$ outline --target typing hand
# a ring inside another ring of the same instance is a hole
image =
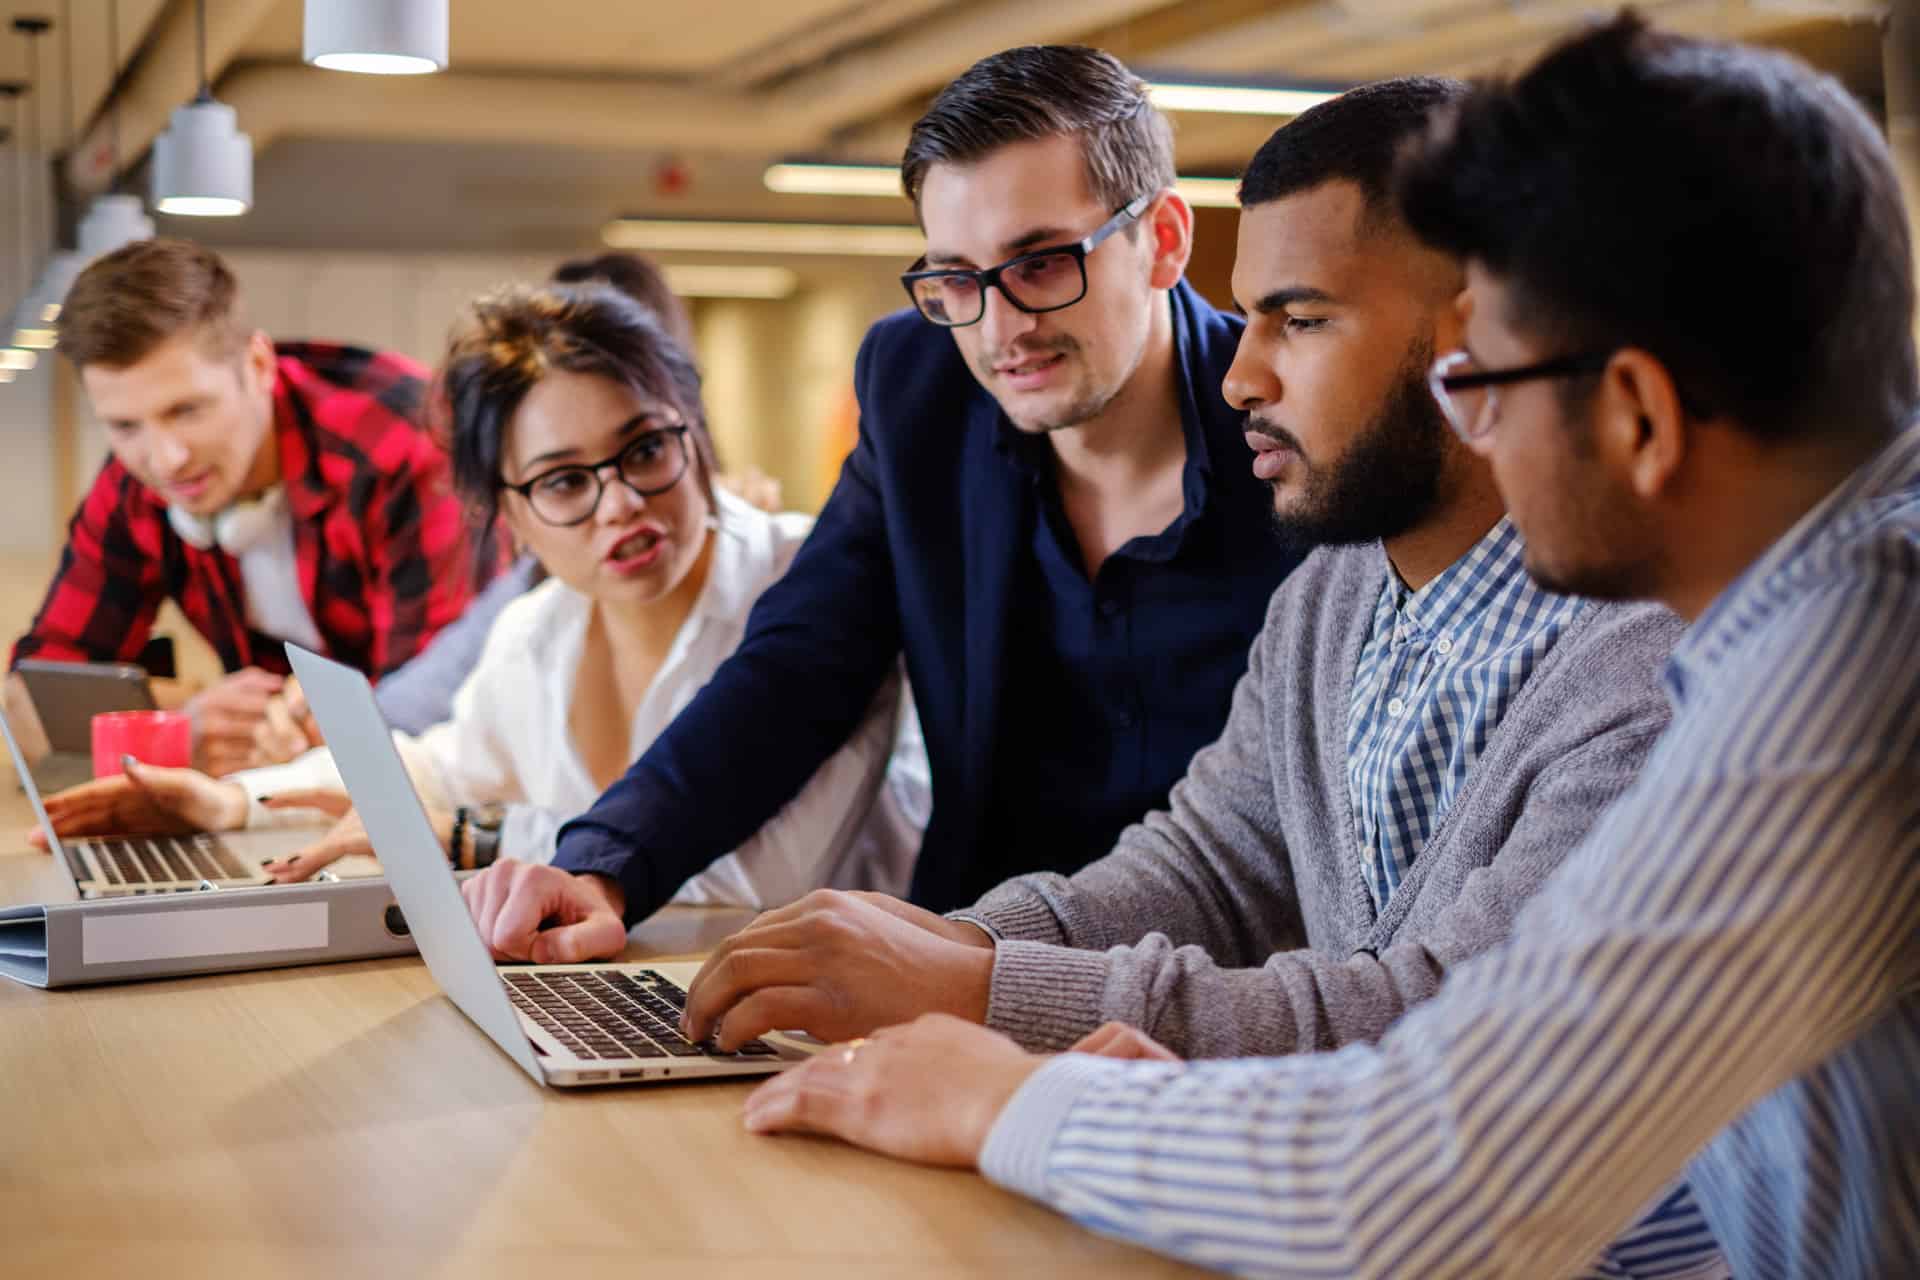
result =
[[[246,823],[247,796],[240,784],[220,781],[196,770],[145,765],[125,760],[122,775],[96,779],[45,797],[44,808],[56,834],[65,837],[119,834],[151,834],[233,830]],[[28,836],[32,846],[48,849],[46,834],[37,827]]]
[[[265,720],[270,699],[281,690],[285,678],[251,666],[231,674],[192,698],[186,706],[195,726],[197,759],[207,772],[217,777],[249,767],[254,763],[255,733]]]
[[[973,1022],[985,1021],[994,958],[991,939],[974,926],[952,921],[883,894],[818,890],[788,907],[768,912],[717,948],[691,984],[682,1030],[696,1041],[711,1036],[729,1051],[769,1030],[800,1029],[827,1040],[848,1039],[931,1012],[946,1012]]]
[[[555,867],[504,858],[461,884],[462,893],[482,938],[496,959],[553,963],[573,963],[617,957],[625,949],[624,894],[616,881],[594,874],[575,875]]]
[[[906,1026],[878,1030],[870,1039],[829,1047],[807,1062],[772,1078],[747,1098],[744,1125],[754,1133],[802,1132],[832,1136],[883,1154],[931,1165],[974,1168],[996,1119],[1019,1088],[1046,1059],[1026,1053],[1006,1036],[943,1014],[929,1014]]]
[[[288,678],[279,692],[267,698],[262,714],[253,731],[253,746],[249,767],[285,763],[322,744],[322,737],[309,709],[297,679]]]
[[[1114,1058],[1163,1061],[1180,1061],[1179,1056],[1136,1028],[1122,1022],[1107,1022],[1073,1045],[1070,1052]]]

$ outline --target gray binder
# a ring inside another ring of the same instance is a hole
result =
[[[0,908],[0,976],[43,988],[331,962],[415,953],[416,949],[384,878],[17,906]]]

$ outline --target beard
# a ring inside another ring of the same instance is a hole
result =
[[[1144,341],[1122,376],[1109,387],[1081,386],[1069,400],[1039,417],[1014,414],[1004,401],[1000,405],[1010,421],[1023,433],[1042,434],[1083,426],[1105,413],[1129,383],[1143,356],[1145,345]],[[984,386],[992,386],[992,367],[997,362],[1017,356],[1025,358],[1056,355],[1065,355],[1068,366],[1084,373],[1091,373],[1081,342],[1071,335],[1061,334],[1040,342],[1022,343],[1017,351],[981,357],[976,375]]]
[[[1422,343],[1411,352],[1371,422],[1334,464],[1322,465],[1310,461],[1297,438],[1284,428],[1255,414],[1247,428],[1288,445],[1307,469],[1297,501],[1286,509],[1275,509],[1274,520],[1283,538],[1298,546],[1353,545],[1391,538],[1417,525],[1430,514],[1438,499],[1441,474],[1451,433],[1425,382],[1431,343]]]

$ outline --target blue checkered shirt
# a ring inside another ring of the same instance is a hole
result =
[[[1351,691],[1347,759],[1349,798],[1365,878],[1377,912],[1382,910],[1444,814],[1527,677],[1584,605],[1579,598],[1551,594],[1534,585],[1524,570],[1522,540],[1504,518],[1466,554],[1417,591],[1410,591],[1390,569],[1375,609],[1371,630],[1362,648]]]

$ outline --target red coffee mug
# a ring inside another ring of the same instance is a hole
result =
[[[128,755],[145,764],[169,767],[188,767],[192,761],[192,734],[190,717],[183,711],[120,711],[97,714],[91,719],[91,742],[94,777],[101,778],[122,774],[122,757]]]

